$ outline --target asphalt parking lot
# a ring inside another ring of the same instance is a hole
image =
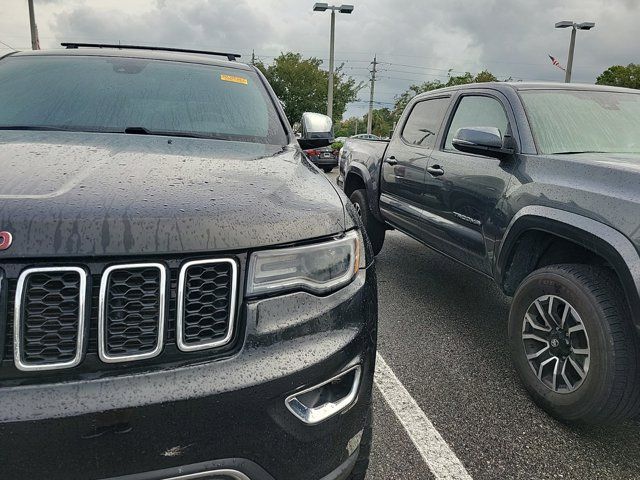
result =
[[[433,425],[473,479],[511,478],[516,479],[551,478],[574,479],[625,479],[640,478],[640,422],[633,422],[613,428],[568,426],[555,421],[534,405],[520,385],[510,361],[506,338],[506,321],[510,302],[491,281],[431,251],[417,242],[398,232],[389,232],[384,247],[377,259],[379,290],[379,353]],[[372,480],[436,478],[380,392],[376,388],[374,407],[374,445],[368,479]],[[335,182],[335,170],[329,177]]]

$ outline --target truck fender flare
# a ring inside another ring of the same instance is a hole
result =
[[[370,175],[369,171],[361,165],[357,164],[351,164],[345,177],[345,187],[347,184],[348,178],[352,175],[360,177],[364,184],[367,194],[367,200],[371,211],[378,220],[384,221],[380,212],[378,201],[378,196],[374,193],[378,191],[378,181]]]
[[[533,205],[525,207],[518,211],[511,220],[506,230],[502,241],[496,248],[496,261],[495,278],[499,285],[503,284],[506,268],[518,240],[524,232],[534,230],[546,232],[579,244],[604,258],[614,269],[620,279],[630,307],[634,323],[640,334],[640,256],[633,244],[626,236],[617,230],[601,222],[584,216],[550,207]]]

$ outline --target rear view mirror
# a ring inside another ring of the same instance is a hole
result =
[[[298,141],[302,149],[318,148],[330,145],[334,139],[332,118],[322,114],[309,112],[304,112],[300,123],[301,129],[301,135]]]
[[[492,127],[469,127],[460,129],[456,132],[452,141],[453,147],[462,152],[482,155],[500,158],[513,153],[513,149],[504,147],[503,137],[499,129]]]

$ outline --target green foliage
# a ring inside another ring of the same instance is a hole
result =
[[[263,73],[284,105],[285,112],[291,124],[300,121],[303,112],[308,112],[326,113],[327,104],[328,72],[320,68],[322,61],[316,58],[309,58],[303,59],[301,53],[283,53],[275,59],[272,65],[267,66],[262,63],[255,64]],[[343,74],[340,66],[336,70],[334,80],[334,98],[333,111],[334,123],[339,122],[346,109],[347,104],[357,99],[357,93],[362,87],[362,83],[357,84],[354,79]]]
[[[352,117],[345,120],[335,124],[334,131],[335,137],[348,137],[353,135],[357,133],[366,133],[366,117],[363,122],[362,118]],[[356,129],[356,121],[358,125]]]
[[[331,144],[332,151],[333,150],[338,150],[343,147],[344,143],[340,141],[336,141]]]
[[[372,114],[373,118],[372,123],[372,134],[382,137],[386,137],[390,136],[396,119],[392,111],[386,108],[372,110]],[[336,137],[343,136],[347,137],[354,135],[356,132],[355,125],[357,120],[358,124],[357,133],[366,133],[367,121],[367,116],[366,114],[361,118],[352,117],[346,120],[337,125],[336,130]]]
[[[630,88],[636,89],[640,89],[640,64],[635,64],[631,63],[627,67],[618,65],[610,67],[599,76],[597,77],[596,84]]]
[[[469,72],[458,76],[452,76],[449,70],[449,78],[447,82],[443,82],[439,80],[425,82],[421,84],[411,85],[408,90],[396,97],[396,102],[394,107],[393,114],[398,119],[409,101],[417,94],[441,88],[472,83],[481,83],[498,81],[497,77],[486,69],[475,76]]]
[[[487,70],[482,70],[484,71],[479,72],[474,79],[474,82],[477,83],[494,82],[499,81],[497,77]]]

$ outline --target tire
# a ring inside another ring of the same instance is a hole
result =
[[[330,173],[333,169],[333,167],[324,167],[322,168],[325,173]]]
[[[600,424],[615,424],[637,415],[640,410],[640,345],[619,280],[609,268],[578,264],[565,264],[545,267],[535,271],[523,280],[514,296],[509,319],[509,342],[514,365],[525,387],[536,403],[553,416],[565,422]],[[544,331],[546,322],[551,327],[549,332]],[[527,354],[535,356],[527,359]]]
[[[385,227],[384,223],[375,218],[369,206],[366,195],[366,192],[363,188],[355,191],[351,194],[350,199],[360,216],[373,248],[374,255],[378,255],[383,246],[385,237]]]
[[[370,405],[368,411],[362,436],[358,456],[354,468],[347,479],[348,480],[365,480],[370,458],[370,454],[372,446],[372,440],[373,436],[372,431],[372,406]]]

